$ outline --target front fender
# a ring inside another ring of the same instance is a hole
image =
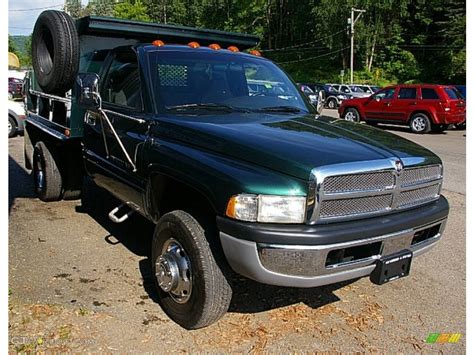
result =
[[[209,151],[205,151],[178,143],[170,142],[155,141],[148,146],[144,155],[147,176],[158,173],[166,175],[195,189],[207,198],[218,214],[224,214],[229,198],[234,195],[241,193],[261,194],[297,195],[302,196],[307,194],[309,179],[305,181],[270,170],[256,165],[222,156]]]

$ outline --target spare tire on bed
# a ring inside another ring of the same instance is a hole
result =
[[[79,41],[77,32],[74,21],[69,15],[64,12],[53,10],[48,10],[41,13],[37,20],[33,31],[32,40],[32,63],[36,78],[38,83],[44,92],[52,94],[61,95],[71,89],[78,71],[79,61]]]

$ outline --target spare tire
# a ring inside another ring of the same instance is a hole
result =
[[[48,10],[41,13],[37,20],[33,31],[32,40],[32,63],[37,82],[46,93],[61,95],[71,89],[78,71],[79,63],[79,41],[77,32],[74,21],[69,15],[64,12],[53,10]]]

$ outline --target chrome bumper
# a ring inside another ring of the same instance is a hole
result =
[[[282,245],[259,243],[236,238],[220,231],[220,239],[227,260],[234,271],[246,277],[262,283],[281,286],[306,288],[326,285],[369,275],[375,267],[375,261],[383,256],[407,249],[411,250],[415,257],[431,249],[439,240],[444,230],[447,218],[430,224],[385,235],[341,243],[324,245]],[[355,250],[370,246],[378,247],[378,251],[372,255],[367,255],[356,260],[332,263],[328,263],[328,257],[332,251],[345,250]],[[433,227],[437,228],[435,233],[428,238],[417,243],[413,243],[415,236]]]

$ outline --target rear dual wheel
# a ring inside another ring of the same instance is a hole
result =
[[[57,201],[61,199],[62,187],[62,178],[59,172],[58,165],[56,160],[57,156],[55,153],[54,148],[48,147],[45,143],[40,141],[35,145],[33,155],[33,173],[35,190],[38,196],[41,200],[46,202],[51,201]]]

